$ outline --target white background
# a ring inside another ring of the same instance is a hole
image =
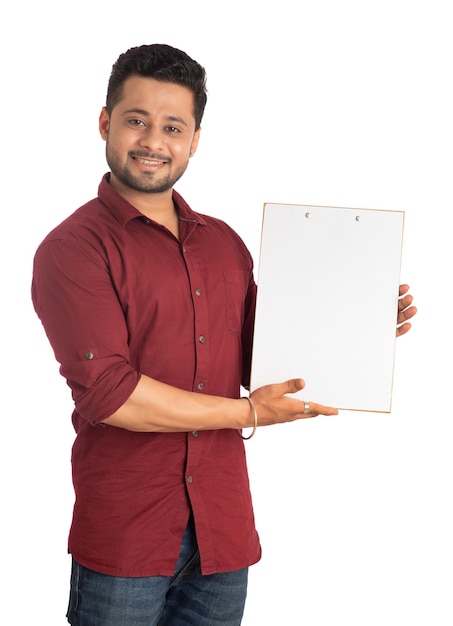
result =
[[[247,445],[256,516],[263,546],[263,561],[252,568],[244,626],[272,625],[347,626],[452,625],[453,558],[451,380],[452,333],[450,319],[452,172],[452,21],[447,0],[323,0],[264,2],[253,1],[87,2],[27,1],[1,5],[1,34],[2,326],[1,530],[2,624],[58,626],[65,624],[69,571],[66,543],[73,498],[70,471],[70,449],[73,439],[70,395],[30,302],[31,263],[35,247],[53,226],[94,195],[106,166],[97,124],[112,63],[129,46],[155,42],[169,43],[186,51],[207,68],[209,98],[199,150],[178,188],[195,210],[224,218],[238,231],[258,260],[263,202],[405,210],[402,278],[411,285],[419,311],[410,334],[398,340],[392,414],[343,412],[338,416],[261,429]]]

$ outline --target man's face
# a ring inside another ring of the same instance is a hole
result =
[[[116,187],[143,193],[162,193],[170,190],[186,169],[189,159],[195,152],[198,142],[200,130],[195,132],[195,120],[193,114],[193,94],[188,88],[172,83],[165,83],[149,78],[133,76],[124,81],[122,98],[114,107],[110,116],[104,107],[101,113],[99,124],[101,135],[106,141],[106,157],[111,173],[111,183]]]

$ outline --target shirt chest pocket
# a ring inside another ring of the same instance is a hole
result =
[[[225,289],[226,307],[226,318],[228,331],[235,334],[240,334],[242,330],[244,318],[245,300],[246,299],[249,276],[248,270],[229,270],[223,271]]]

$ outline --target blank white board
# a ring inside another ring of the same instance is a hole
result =
[[[404,212],[266,203],[264,207],[258,279],[258,290],[251,378],[251,390],[266,384],[281,382],[291,378],[303,378],[307,386],[296,395],[303,399],[342,409],[384,412],[391,412],[391,400],[404,218]]]

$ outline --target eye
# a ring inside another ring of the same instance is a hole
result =
[[[134,119],[136,118],[128,120],[128,122],[131,126],[140,127],[144,127],[145,125],[143,121],[139,119]]]
[[[176,134],[182,132],[176,127],[172,126],[168,126],[167,128],[166,126],[166,131],[170,133],[171,134]]]

